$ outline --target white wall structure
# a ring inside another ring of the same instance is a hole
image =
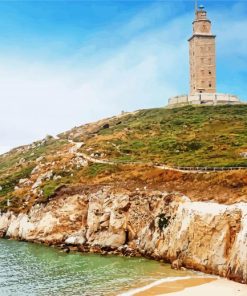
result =
[[[207,93],[197,93],[199,94],[189,95],[185,95],[177,96],[169,98],[167,108],[180,107],[188,105],[231,105],[242,104],[242,103],[237,96],[229,94]]]

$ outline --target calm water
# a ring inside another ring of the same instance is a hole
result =
[[[56,249],[34,244],[0,239],[0,296],[45,295],[54,295],[58,296],[63,295],[69,296],[74,295],[117,295],[119,292],[127,290],[137,286],[143,286],[155,280],[171,276],[186,276],[188,273],[171,270],[169,265],[165,265],[154,261],[137,258],[128,258],[113,256],[104,257],[99,255],[76,253],[65,254]]]

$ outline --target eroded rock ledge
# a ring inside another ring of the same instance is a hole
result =
[[[226,277],[247,284],[247,203],[241,203],[229,206],[203,202],[192,202],[188,197],[156,191],[138,191],[132,192],[125,190],[114,190],[110,187],[104,187],[96,192],[66,196],[58,196],[45,205],[35,205],[28,214],[21,213],[15,216],[12,212],[4,213],[0,216],[0,236],[5,237],[54,245],[67,246],[72,249],[83,251],[109,253],[122,253],[128,255],[141,255],[170,262],[175,266],[189,268]]]

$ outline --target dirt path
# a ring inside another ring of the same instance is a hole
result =
[[[243,170],[247,170],[247,167],[174,167],[163,164],[159,164],[157,165],[153,163],[139,162],[127,162],[129,163],[118,161],[110,161],[106,159],[100,159],[90,156],[85,153],[81,152],[79,152],[80,156],[81,156],[86,160],[93,163],[114,165],[119,164],[138,165],[136,164],[143,165],[148,165],[154,168],[157,168],[163,170],[175,171],[185,173],[195,174],[202,173],[209,173],[219,171],[228,171]],[[72,148],[75,152],[80,149],[83,145],[85,143],[81,142],[74,142],[71,140],[68,141],[72,144],[74,144],[74,148]]]

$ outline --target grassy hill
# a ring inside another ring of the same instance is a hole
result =
[[[77,127],[54,138],[50,137],[30,145],[17,148],[6,154],[0,156],[0,208],[5,209],[9,207],[17,209],[24,209],[37,202],[43,202],[52,195],[59,188],[63,185],[70,186],[77,184],[83,184],[92,183],[99,175],[108,182],[110,178],[116,182],[116,176],[121,172],[126,171],[126,167],[130,168],[130,163],[137,162],[139,166],[152,163],[162,163],[174,166],[247,166],[247,161],[240,154],[247,151],[247,105],[239,105],[235,106],[216,106],[194,107],[190,106],[176,109],[166,109],[162,108],[136,111],[132,113],[127,113],[93,123]],[[114,165],[107,164],[87,163],[83,160],[83,153],[98,159],[104,159],[114,162]],[[132,165],[132,169],[128,169],[128,174],[138,167]],[[75,142],[83,143],[74,150]],[[131,178],[135,180],[135,174]]]
[[[142,110],[124,117],[118,120],[108,120],[109,128],[102,128],[92,132],[93,136],[88,138],[83,134],[76,134],[69,132],[63,135],[78,141],[84,141],[86,144],[83,149],[92,148],[100,152],[104,153],[106,158],[120,162],[139,161],[149,161],[165,163],[170,165],[187,166],[236,166],[247,165],[247,161],[240,156],[240,152],[247,151],[247,106],[241,105],[239,106],[230,106],[188,107],[173,109],[158,109]]]

